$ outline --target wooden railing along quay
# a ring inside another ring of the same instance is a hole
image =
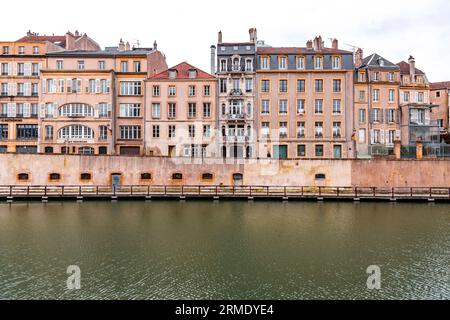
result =
[[[327,187],[279,186],[206,186],[170,185],[164,186],[149,185],[145,186],[122,186],[118,187],[108,186],[0,186],[0,198],[9,202],[16,200],[38,200],[47,201],[51,199],[57,200],[66,199],[80,200],[89,199],[109,199],[113,200],[124,199],[217,199],[248,199],[313,200],[338,200],[361,201],[369,200],[390,201],[450,201],[450,188],[395,188],[365,187]]]

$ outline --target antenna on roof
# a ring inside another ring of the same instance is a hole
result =
[[[133,45],[133,47],[138,48],[140,48],[140,41],[138,39],[132,38],[133,42],[134,40]]]
[[[356,51],[356,50],[360,49],[358,48],[365,49],[360,47],[361,46],[357,46],[350,44],[343,43],[345,44],[343,45],[345,45],[352,48],[354,54]]]

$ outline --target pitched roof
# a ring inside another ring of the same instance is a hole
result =
[[[396,64],[400,67],[400,72],[403,74],[409,74],[410,70],[410,66],[409,63],[405,62],[406,61],[402,61]],[[418,75],[425,75],[425,73],[417,68],[415,68],[415,74]]]
[[[183,62],[179,64],[162,72],[151,77],[149,78],[152,79],[169,79],[169,71],[174,70],[178,71],[177,72],[177,78],[175,79],[190,79],[189,76],[189,70],[196,70],[197,74],[195,79],[215,79],[215,76],[212,75],[197,68],[186,62]]]
[[[305,47],[259,47],[257,50],[257,54],[352,54],[352,52],[338,49],[325,48],[318,50],[309,49]]]
[[[393,63],[379,55],[375,53],[363,59],[362,64],[360,67],[367,67],[391,69],[399,70],[399,66]]]
[[[51,42],[57,44],[61,46],[65,46],[66,38],[65,36],[49,36],[43,35],[45,36],[30,35],[32,36],[25,36],[17,40],[16,42]]]
[[[52,52],[47,54],[48,56],[57,57],[72,57],[76,56],[95,57],[102,56],[106,57],[125,56],[136,56],[147,55],[155,50],[148,48],[136,48],[129,50],[119,51],[117,47],[108,47],[107,49],[98,51],[76,50],[72,50],[56,52]]]
[[[450,81],[445,81],[443,82],[439,82],[431,83],[430,85],[430,89],[432,90],[449,89],[450,91]]]

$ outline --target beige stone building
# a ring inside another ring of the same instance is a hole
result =
[[[257,157],[262,158],[272,157],[280,159],[323,158],[350,158],[354,157],[353,126],[353,75],[354,69],[352,52],[338,49],[338,41],[334,39],[331,48],[325,47],[321,37],[317,37],[312,41],[308,41],[306,47],[297,47],[283,48],[266,46],[259,42],[257,50],[257,61],[256,84],[258,95],[256,114],[258,119],[257,124],[258,146]]]
[[[439,127],[441,132],[441,136],[442,136],[448,139],[449,127],[449,121],[450,99],[450,80],[445,82],[438,82],[430,84],[430,100],[433,105],[437,105],[440,106],[432,110],[431,117],[431,121],[437,121]]]
[[[363,59],[363,53],[362,49],[358,49],[355,55],[355,65],[356,69],[354,89],[355,137],[357,144],[357,157],[361,158],[373,156],[386,156],[393,153],[394,141],[400,139],[400,118],[399,101],[400,67],[377,54],[373,54]]]
[[[183,62],[148,79],[145,84],[147,96],[145,129],[146,139],[145,150],[147,155],[176,157],[190,157],[197,158],[217,156],[216,138],[217,124],[217,110],[216,106],[217,82],[215,77],[187,63]]]

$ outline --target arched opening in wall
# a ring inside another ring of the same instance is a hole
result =
[[[17,180],[22,181],[28,181],[29,179],[29,174],[27,173],[19,173],[17,176]]]
[[[53,147],[45,147],[44,152],[47,154],[53,154],[54,152],[54,151]]]
[[[202,176],[202,180],[208,182],[209,182],[213,181],[214,177],[215,176],[211,173],[203,173]]]
[[[252,158],[253,154],[252,153],[252,148],[251,146],[247,146],[246,149],[246,158]]]
[[[58,173],[50,173],[49,176],[49,180],[53,182],[55,181],[59,181],[61,179],[61,175]]]
[[[232,175],[233,185],[239,185],[239,186],[243,184],[243,174],[241,173],[235,173]]]
[[[140,179],[143,181],[148,181],[152,180],[152,174],[150,173],[141,173],[141,175]]]
[[[84,182],[86,182],[92,180],[92,174],[90,173],[81,173],[80,176],[80,180]]]
[[[326,175],[322,173],[319,173],[315,175],[315,180],[320,181],[322,181],[326,179]]]
[[[86,104],[76,103],[69,103],[71,104],[66,104],[60,107],[59,110],[59,116],[64,117],[93,117],[94,115],[94,110],[92,106]]]
[[[181,181],[183,178],[183,174],[181,173],[173,173],[172,176],[172,180],[177,181]]]

